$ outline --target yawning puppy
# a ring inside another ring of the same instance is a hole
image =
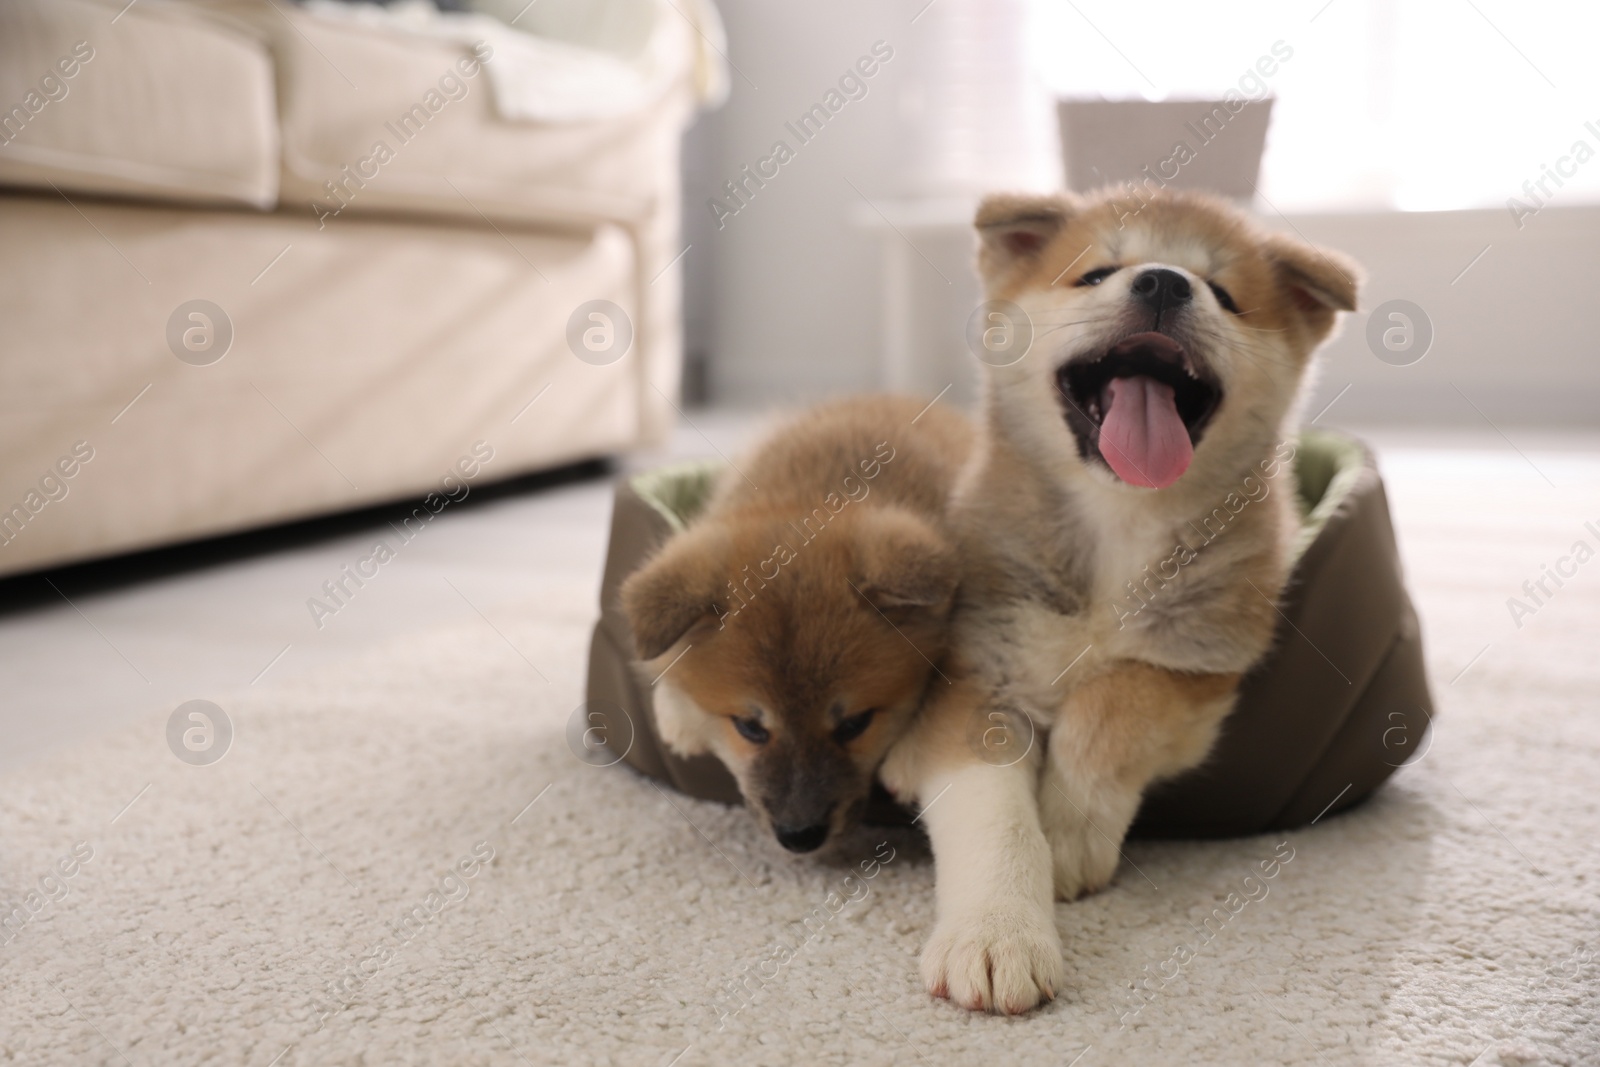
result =
[[[1355,308],[1358,269],[1343,257],[1261,229],[1223,202],[1195,196],[1145,193],[1142,199],[1002,196],[986,200],[977,216],[980,274],[998,312],[1031,321],[1033,344],[1020,361],[986,369],[983,429],[974,463],[961,480],[954,509],[965,574],[952,621],[954,686],[937,688],[929,708],[884,764],[883,780],[903,798],[920,801],[938,863],[939,923],[922,959],[928,988],[970,1006],[1023,1011],[1054,992],[1063,973],[1050,897],[1070,898],[1108,883],[1146,786],[1203,760],[1234,700],[1238,679],[1269,647],[1297,523],[1290,437],[1296,398],[1313,350],[1330,335],[1338,311]],[[1007,722],[1016,749],[1038,737],[1027,759],[994,759],[985,752],[995,722]]]
[[[797,418],[724,476],[707,510],[622,585],[621,596],[646,678],[667,672],[655,686],[656,719],[664,742],[685,757],[710,750],[732,771],[748,804],[789,851],[810,852],[860,818],[884,755],[905,729],[945,648],[947,617],[960,573],[947,521],[950,492],[971,446],[972,428],[951,410],[903,398],[869,397],[829,405]]]

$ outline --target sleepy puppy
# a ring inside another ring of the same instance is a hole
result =
[[[785,849],[812,852],[860,819],[883,757],[912,719],[945,648],[946,622],[960,572],[946,517],[951,487],[970,449],[972,427],[954,411],[905,398],[865,397],[824,406],[795,419],[723,476],[706,511],[621,586],[621,597],[646,678],[667,671],[656,686],[655,713],[663,741],[682,756],[711,751],[730,769],[749,805]]]
[[[1032,347],[1011,366],[986,366],[981,439],[952,505],[963,562],[962,588],[952,616],[952,687],[936,687],[929,706],[884,764],[883,779],[902,799],[920,802],[938,865],[939,920],[922,960],[927,987],[970,1007],[1024,1011],[1059,988],[1063,972],[1051,896],[1070,899],[1108,884],[1146,786],[1202,762],[1234,702],[1239,677],[1270,647],[1297,522],[1291,439],[1297,398],[1313,351],[1331,334],[1338,312],[1355,307],[1358,270],[1347,258],[1262,229],[1221,200],[1159,192],[1141,199],[997,196],[978,209],[979,268],[988,298],[1019,307],[1033,325]],[[1029,758],[992,760],[974,742],[991,722],[1004,722]]]

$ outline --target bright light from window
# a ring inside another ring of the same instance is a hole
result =
[[[1569,204],[1600,200],[1600,65],[1591,54],[1600,38],[1600,4],[1547,4],[1534,19],[1528,6],[1504,0],[1312,0],[1296,3],[1242,0],[1225,6],[1154,0],[1133,5],[1110,0],[1033,0],[1032,58],[1045,85],[1058,95],[1151,99],[1214,98],[1235,87],[1279,41],[1293,52],[1266,81],[1277,98],[1261,182],[1263,194],[1283,210],[1383,208],[1426,210],[1505,206],[1508,197],[1530,200],[1524,182],[1546,203]]]

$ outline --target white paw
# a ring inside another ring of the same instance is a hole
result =
[[[1120,858],[1117,845],[1086,824],[1080,827],[1058,827],[1045,831],[1051,848],[1053,881],[1057,899],[1068,901],[1099,890],[1109,884],[1116,871]]]
[[[1126,829],[1126,819],[1114,819],[1093,823],[1047,782],[1040,796],[1042,829],[1051,849],[1054,890],[1057,899],[1071,901],[1082,895],[1100,890],[1110,883],[1121,858],[1119,846]]]
[[[921,966],[925,986],[934,996],[946,997],[968,1009],[1020,1014],[1053,997],[1064,982],[1062,949],[1051,910],[1025,906],[940,920],[923,952]]]

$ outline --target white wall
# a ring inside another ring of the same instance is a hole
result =
[[[1059,179],[1050,116],[1024,57],[1027,0],[908,0],[867,5],[833,0],[802,5],[743,0],[722,2],[734,66],[731,99],[698,136],[712,164],[688,167],[685,196],[690,238],[710,265],[688,263],[690,345],[713,352],[712,390],[718,400],[740,402],[810,397],[876,385],[880,330],[877,243],[852,217],[873,202],[910,192],[947,193],[1001,185],[1042,187]],[[879,40],[894,54],[867,83],[867,96],[848,103],[814,140],[802,145],[786,126],[818,101]],[[705,201],[743,167],[767,155],[780,137],[798,153],[736,216],[713,223]]]
[[[720,6],[727,24],[734,74],[731,98],[716,118],[715,164],[692,177],[685,208],[700,239],[689,256],[704,252],[711,258],[709,346],[713,395],[720,401],[751,402],[821,396],[832,391],[870,387],[876,374],[878,330],[876,247],[871,237],[848,222],[852,205],[862,202],[849,181],[871,198],[888,193],[894,151],[897,93],[903,82],[909,16],[885,6],[828,0],[801,5],[732,0]],[[816,103],[878,39],[894,49],[894,57],[867,81],[867,96],[847,104],[810,143],[803,145],[784,127]],[[743,167],[767,155],[780,137],[797,153],[739,212],[718,229],[705,202]]]
[[[690,142],[700,153],[686,168],[690,348],[709,352],[712,396],[724,403],[794,402],[880,385],[883,297],[879,239],[851,221],[864,203],[850,183],[876,201],[914,188],[904,117],[916,109],[919,79],[939,77],[929,66],[926,20],[910,21],[924,3],[859,5],[833,0],[802,6],[723,0],[734,65],[731,101]],[[1352,316],[1326,355],[1309,414],[1351,385],[1323,421],[1483,422],[1472,403],[1497,423],[1600,423],[1600,361],[1588,329],[1593,286],[1600,283],[1600,207],[1548,207],[1519,231],[1505,210],[1295,216],[1293,224],[1308,237],[1350,253],[1370,272],[1363,309],[1400,297],[1422,306],[1436,329],[1432,349],[1419,363],[1401,368],[1384,364],[1366,346],[1363,314]],[[952,397],[970,396],[971,370],[959,332],[978,292],[970,268],[970,234],[953,229],[910,235],[934,266],[912,257],[924,389],[930,394],[955,381]],[[801,147],[783,126],[818,101],[851,64],[881,38],[896,55],[812,142]],[[741,168],[767,154],[778,137],[796,147],[796,157],[718,229],[705,203]],[[1489,251],[1456,280],[1486,245]]]
[[[1262,218],[1263,223],[1352,255],[1368,273],[1357,313],[1344,316],[1340,333],[1320,354],[1305,414],[1310,419],[1338,397],[1322,423],[1456,424],[1487,429],[1483,420],[1505,425],[1600,425],[1600,345],[1596,344],[1591,312],[1600,288],[1600,207],[1548,208],[1518,231],[1505,211],[1418,213],[1384,212]],[[975,366],[963,343],[963,324],[980,297],[971,266],[973,239],[968,228],[951,225],[937,231],[910,232],[917,244],[955,284],[948,287],[929,271],[914,274],[912,336],[917,358],[915,389],[931,396],[952,383],[951,400],[969,400],[974,394]],[[1400,298],[1421,307],[1433,329],[1432,345],[1418,361],[1401,367],[1379,359],[1367,342],[1368,315],[1385,303]],[[877,285],[872,262],[862,263],[864,284]]]
[[[1341,336],[1323,353],[1321,376],[1307,414],[1313,415],[1348,385],[1352,386],[1322,421],[1440,422],[1483,425],[1484,416],[1496,423],[1535,425],[1554,423],[1600,425],[1600,351],[1592,318],[1600,284],[1600,207],[1547,207],[1519,231],[1505,210],[1422,213],[1384,213],[1296,217],[1293,225],[1309,239],[1349,253],[1365,266],[1369,276],[1361,297],[1362,313],[1348,317]],[[1366,313],[1393,299],[1407,299],[1424,309],[1436,332],[1431,348],[1421,360],[1409,366],[1390,366],[1373,355],[1365,337]]]

